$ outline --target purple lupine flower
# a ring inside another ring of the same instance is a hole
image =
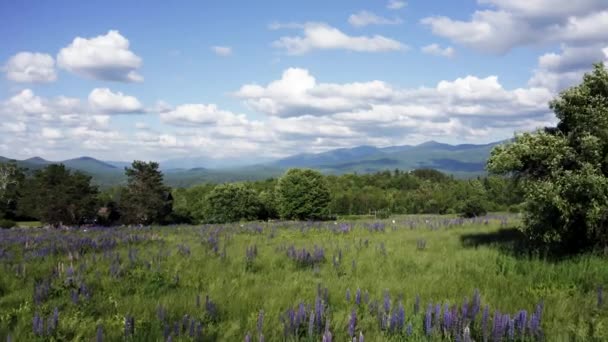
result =
[[[53,311],[53,314],[50,320],[49,329],[51,331],[53,331],[57,329],[59,321],[59,312],[57,307],[55,307]]]
[[[510,340],[514,340],[515,338],[515,319],[509,319],[507,326],[507,333],[508,337]]]
[[[487,340],[487,327],[489,315],[489,307],[490,306],[486,305],[483,312],[482,316],[482,320],[481,325],[483,341],[486,342]]]
[[[361,302],[361,291],[359,287],[356,292],[355,298],[355,302],[357,306],[360,306]]]
[[[391,304],[390,295],[387,289],[384,294],[384,309],[387,314],[390,312]]]
[[[163,330],[163,334],[165,341],[169,339],[171,335],[171,330],[170,326],[166,323],[165,322]]]
[[[247,333],[244,340],[246,342],[250,342],[252,341],[251,337],[249,333]]]
[[[449,309],[449,304],[447,303],[445,304],[444,305],[443,324],[443,328],[446,333],[447,334],[451,329],[453,322],[453,317],[451,312]]]
[[[471,339],[470,333],[470,329],[468,326],[464,328],[463,335],[463,342],[469,342],[473,341]],[[455,336],[459,336],[459,334],[458,334]]]
[[[597,306],[600,307],[602,306],[603,302],[603,286],[599,285],[597,289]]]
[[[96,342],[103,342],[103,329],[101,325],[98,325],[97,327],[96,338]]]
[[[535,312],[530,316],[529,327],[530,333],[534,336],[538,336],[540,331],[540,318],[537,312]]]
[[[350,289],[347,289],[346,292],[346,301],[349,302],[350,302],[351,298],[351,296]]]
[[[461,310],[461,316],[465,319],[469,317],[469,305],[468,298],[465,298],[462,305]]]
[[[133,316],[128,315],[125,317],[124,324],[125,337],[128,337],[134,335],[135,325]]]
[[[196,337],[195,336],[196,321],[193,318],[190,322],[189,331],[189,336],[192,338]]]
[[[359,337],[358,342],[364,342],[364,336],[361,331]]]
[[[417,315],[419,313],[420,307],[420,296],[418,295],[416,295],[414,306],[414,315]]]
[[[500,341],[502,338],[504,329],[503,324],[502,316],[500,312],[497,309],[494,314],[493,322],[492,337],[494,342]]]
[[[216,320],[218,317],[218,310],[216,304],[210,299],[209,295],[206,295],[205,306],[206,311],[208,315],[213,319],[211,320]]]
[[[264,319],[264,311],[262,310],[261,309],[258,315],[257,326],[257,332],[261,334],[263,329]]]
[[[37,311],[34,315],[33,320],[33,331],[35,335],[42,336],[44,333],[44,319],[40,316],[38,312]]]
[[[481,298],[480,293],[478,289],[475,289],[472,301],[470,316],[471,320],[474,321],[477,314],[479,313],[481,305]]]
[[[308,328],[308,337],[312,339],[314,333],[315,323],[315,311],[311,312],[309,319]]]
[[[441,320],[441,308],[442,310],[441,304],[436,304],[435,309],[434,316],[435,326],[439,328],[440,328]]]
[[[330,324],[329,317],[326,321],[325,330],[322,341],[325,342],[332,342],[332,335],[330,331]]]
[[[515,322],[516,328],[519,332],[520,337],[524,337],[526,328],[527,321],[527,317],[528,315],[526,310],[521,310],[516,317],[516,321]]]
[[[264,335],[262,334],[260,334],[258,340],[258,342],[264,342],[265,340]]]
[[[356,328],[357,320],[356,310],[353,309],[350,316],[348,327],[348,333],[351,338],[355,337],[355,332]]]
[[[408,325],[406,329],[406,332],[407,336],[411,336],[413,332],[413,327],[411,323],[408,323]]]
[[[432,317],[433,305],[431,304],[429,304],[426,311],[425,315],[425,319],[424,323],[425,331],[426,335],[430,336],[432,332]]]

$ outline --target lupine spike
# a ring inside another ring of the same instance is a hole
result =
[[[103,329],[101,325],[98,325],[97,329],[96,338],[96,342],[103,342]]]

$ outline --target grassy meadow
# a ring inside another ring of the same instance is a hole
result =
[[[334,341],[352,341],[351,333],[361,341],[389,341],[544,340],[549,341],[608,340],[608,311],[601,288],[608,283],[607,257],[596,255],[583,255],[559,260],[517,252],[520,236],[513,228],[519,224],[516,216],[501,215],[468,220],[444,216],[403,216],[380,221],[361,221],[312,223],[280,222],[225,225],[54,230],[23,228],[0,231],[0,341],[60,340],[65,341],[192,341],[243,341],[249,332],[252,341],[259,341],[262,334],[265,341],[320,341],[330,331]]]

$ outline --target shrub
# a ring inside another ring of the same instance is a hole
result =
[[[12,228],[17,226],[17,222],[11,220],[5,219],[0,219],[0,228],[9,229],[7,228]]]
[[[461,212],[461,216],[467,218],[482,216],[486,214],[487,210],[481,198],[473,198],[466,200],[462,207]]]

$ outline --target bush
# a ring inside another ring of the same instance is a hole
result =
[[[485,215],[488,212],[483,202],[480,198],[473,198],[465,201],[462,207],[461,212],[461,217],[467,218],[471,218]]]
[[[317,171],[306,169],[290,169],[279,179],[276,190],[278,210],[282,219],[312,220],[325,219],[329,216],[330,190],[326,180],[322,174]]]
[[[0,219],[0,228],[9,229],[7,228],[12,228],[17,226],[17,222],[11,220],[5,219]]]
[[[237,183],[235,184],[224,184],[216,186],[205,198],[205,221],[209,223],[220,223],[237,222],[243,220],[255,220],[259,218],[262,208],[258,195],[254,190],[244,184]]]

